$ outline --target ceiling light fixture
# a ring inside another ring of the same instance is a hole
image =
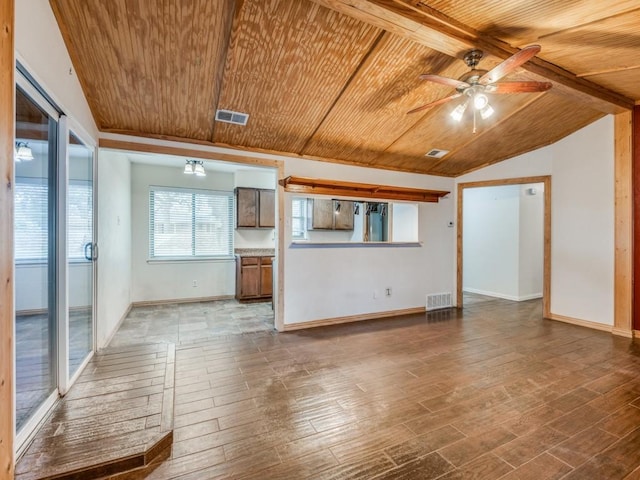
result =
[[[186,162],[183,173],[186,174],[194,174],[202,177],[206,176],[206,172],[203,166],[203,161],[197,160],[191,160],[187,159]]]
[[[463,116],[468,104],[468,100],[463,103],[459,104],[450,114],[450,115],[455,121],[459,122],[462,120]]]
[[[474,108],[477,110],[481,110],[485,108],[488,104],[488,100],[487,96],[482,93],[476,93],[473,100],[474,104]]]
[[[482,119],[485,120],[490,117],[494,113],[494,109],[487,103],[487,105],[480,110],[480,114]]]
[[[31,148],[29,147],[27,142],[17,141],[14,148],[14,159],[16,162],[25,161],[30,161],[34,159],[33,153]]]
[[[203,162],[201,161],[197,161],[194,168],[194,173],[195,171],[196,176],[206,176],[206,173],[203,166]]]

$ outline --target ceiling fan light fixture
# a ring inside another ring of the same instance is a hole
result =
[[[495,112],[493,108],[487,103],[484,108],[483,107],[480,111],[481,119],[485,120],[491,116]]]
[[[458,105],[450,114],[450,115],[456,122],[460,122],[462,120],[463,116],[468,104],[468,101],[465,101],[465,102]]]
[[[481,93],[476,93],[473,99],[474,104],[474,108],[477,110],[483,110],[488,104],[488,100],[487,96]]]

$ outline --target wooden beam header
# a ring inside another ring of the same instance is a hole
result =
[[[289,176],[279,182],[287,192],[309,194],[333,196],[345,196],[372,199],[380,199],[437,203],[441,197],[451,193],[447,191],[432,190],[390,186],[340,181]]]

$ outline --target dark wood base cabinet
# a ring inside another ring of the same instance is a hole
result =
[[[264,300],[269,300],[272,296],[272,265],[273,257],[267,256],[256,256],[254,257],[244,256],[236,258],[236,299],[241,301]]]

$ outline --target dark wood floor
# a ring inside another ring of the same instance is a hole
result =
[[[178,346],[176,354],[176,392],[174,444],[169,458],[159,463],[148,478],[165,479],[253,478],[260,479],[295,479],[536,478],[627,479],[640,478],[640,349],[632,341],[601,332],[541,319],[541,301],[517,302],[502,301],[473,303],[462,312],[452,310],[281,334],[266,332],[226,336]]]

